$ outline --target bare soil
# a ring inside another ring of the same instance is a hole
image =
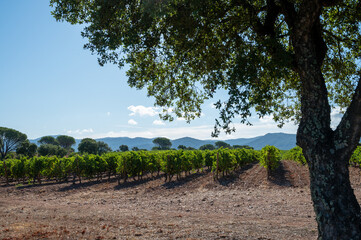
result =
[[[268,180],[264,169],[257,164],[252,164],[227,177],[214,182],[212,173],[206,171],[202,173],[195,173],[180,180],[167,183],[161,177],[139,181],[132,181],[118,185],[116,179],[109,181],[86,181],[82,184],[60,183],[49,182],[41,185],[7,186],[0,186],[0,239],[195,239],[317,239],[317,227],[309,190],[309,177],[307,168],[290,161],[284,161]],[[350,167],[350,176],[357,198],[361,200],[361,185],[360,170]]]

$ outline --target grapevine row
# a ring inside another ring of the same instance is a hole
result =
[[[117,177],[119,182],[121,180],[126,181],[130,178],[137,179],[141,179],[145,176],[149,177],[158,176],[163,173],[166,181],[171,181],[175,175],[178,180],[184,175],[188,175],[193,172],[203,171],[204,168],[211,169],[217,177],[219,174],[226,175],[239,168],[254,161],[258,160],[258,152],[250,149],[221,149],[215,150],[179,150],[157,151],[133,151],[118,153],[109,153],[101,155],[81,155],[75,154],[69,157],[59,157],[55,156],[47,157],[34,157],[30,158],[22,157],[18,159],[9,159],[5,160],[6,168],[0,164],[0,177],[4,178],[6,176],[11,180],[20,183],[31,182],[54,181],[58,182],[71,180],[75,183],[78,180],[81,184],[82,179],[95,179],[100,180],[105,177],[109,179],[113,176]]]

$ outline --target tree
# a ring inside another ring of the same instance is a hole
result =
[[[170,148],[172,145],[171,141],[169,139],[162,137],[158,137],[153,140],[153,143],[157,145],[161,150],[165,150],[170,149]]]
[[[220,147],[226,148],[230,148],[228,149],[232,148],[231,145],[225,142],[221,141],[219,141],[215,142],[216,149],[217,148],[222,148]]]
[[[149,96],[155,97],[155,105],[173,110],[166,111],[162,118],[172,120],[174,115],[190,120],[201,115],[201,106],[205,99],[212,98],[216,90],[221,89],[228,91],[229,98],[225,101],[218,101],[215,106],[221,111],[212,135],[218,135],[221,129],[230,134],[234,129],[230,124],[236,116],[243,123],[247,123],[252,113],[251,108],[255,109],[260,117],[272,114],[274,120],[282,126],[286,121],[296,121],[299,125],[297,133],[297,144],[302,148],[309,167],[311,192],[318,228],[319,239],[359,239],[361,235],[361,217],[360,208],[349,180],[348,162],[360,139],[361,133],[361,89],[360,66],[357,61],[361,55],[360,42],[361,3],[354,0],[277,0],[237,1],[225,0],[209,1],[205,0],[161,1],[96,1],[50,0],[56,20],[65,20],[74,24],[86,24],[82,35],[90,40],[84,47],[99,55],[99,64],[113,63],[123,66],[126,62],[131,66],[127,72],[129,85],[138,89],[147,88]],[[340,109],[344,114],[336,129],[331,127],[331,109]]]
[[[247,145],[233,145],[232,148],[237,149],[254,149],[254,148]]]
[[[5,174],[6,180],[6,184],[8,184],[7,166],[6,165],[5,159],[8,154],[12,151],[16,150],[22,143],[23,142],[27,140],[27,135],[24,134],[16,130],[10,128],[0,127],[0,160],[4,162],[3,163]]]
[[[108,145],[108,144],[102,141],[98,141],[100,142],[97,142],[97,152],[100,156],[101,155],[105,153],[113,151],[112,150]]]
[[[180,145],[176,148],[184,150],[188,148],[184,145]]]
[[[96,140],[89,138],[83,138],[79,144],[78,149],[79,152],[84,153],[93,154],[97,154],[98,152],[98,145],[96,141]]]
[[[69,150],[76,142],[74,138],[70,136],[62,135],[60,135],[56,137],[56,142],[63,148]]]
[[[43,145],[39,146],[38,151],[37,149],[39,155],[44,156],[51,156],[55,155],[61,157],[65,156],[67,154],[67,150],[59,146],[52,144],[41,144]]]
[[[23,142],[27,140],[27,136],[24,134],[16,130],[10,128],[0,127],[0,154],[1,160],[4,160],[7,154],[17,149]]]
[[[123,152],[128,151],[129,151],[129,147],[126,145],[120,145],[119,148],[119,150]]]
[[[133,147],[132,150],[133,151],[139,151],[141,150],[137,147]]]
[[[37,151],[37,145],[33,143],[29,143],[31,142],[28,140],[26,140],[22,142],[16,150],[17,155],[18,154],[20,154],[30,157],[36,156],[35,155]]]
[[[42,144],[46,144],[57,145],[55,146],[59,145],[58,141],[52,136],[43,136],[38,142],[38,143]]]
[[[200,150],[213,150],[217,148],[212,144],[204,144],[206,145],[202,145],[199,149]]]

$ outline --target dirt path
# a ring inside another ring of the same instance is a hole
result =
[[[13,186],[0,186],[0,239],[317,239],[317,228],[309,191],[307,169],[290,162],[283,162],[282,166],[269,182],[265,180],[265,170],[255,164],[239,172],[236,177],[224,179],[217,182],[213,182],[211,173],[196,174],[178,182],[164,184],[164,179],[158,179],[117,185],[116,181],[99,183],[90,182],[74,186],[68,183],[17,188]],[[356,195],[361,199],[360,177],[357,170],[351,170]]]

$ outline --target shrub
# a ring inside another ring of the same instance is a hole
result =
[[[279,162],[281,158],[280,150],[273,146],[268,145],[264,147],[263,147],[261,151],[260,161],[260,165],[266,168],[267,170],[267,177],[269,177],[271,172],[279,166]]]
[[[285,154],[284,159],[289,160],[291,160],[303,165],[306,165],[307,163],[305,158],[302,152],[302,148],[298,146],[295,147],[291,149],[286,153]]]

